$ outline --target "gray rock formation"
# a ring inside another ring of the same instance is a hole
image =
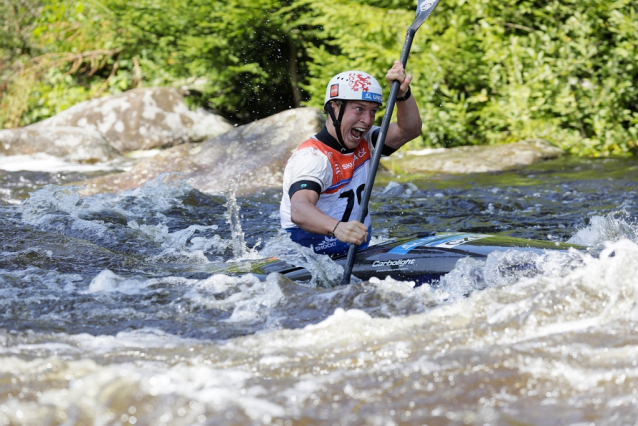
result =
[[[448,173],[453,174],[476,173],[514,169],[535,163],[544,160],[558,157],[563,154],[562,150],[541,139],[532,139],[509,144],[486,146],[472,146],[435,150],[409,151],[401,155],[401,151],[389,157],[382,158],[381,164],[387,169],[395,173],[409,174],[414,173]]]
[[[122,153],[138,150],[169,147],[188,142],[201,141],[226,132],[233,127],[220,117],[202,110],[190,111],[186,105],[181,92],[172,88],[159,87],[135,89],[118,95],[95,99],[77,104],[58,114],[28,127],[47,128],[63,126],[75,127],[97,131],[117,150]]]
[[[200,144],[185,144],[164,150],[155,156],[140,161],[128,172],[104,176],[90,180],[82,194],[87,195],[103,192],[114,192],[138,187],[166,172],[180,172],[174,179],[188,179],[189,184],[203,192],[220,194],[226,189],[232,179],[237,183],[237,194],[253,193],[261,189],[280,187],[282,183],[283,170],[288,159],[297,146],[310,136],[318,132],[323,125],[323,116],[317,108],[299,108],[282,112],[261,120],[234,129],[229,132]]]
[[[88,163],[105,162],[120,157],[118,153],[98,131],[73,127],[39,127],[29,126],[24,128],[0,130],[0,155],[8,156],[19,155],[32,155],[38,153],[45,153],[67,161],[82,163]]]

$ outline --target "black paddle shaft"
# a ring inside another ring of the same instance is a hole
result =
[[[363,224],[368,212],[368,206],[386,136],[389,127],[401,82],[394,80],[392,85],[373,156],[370,171],[361,200],[360,208],[357,220]],[[414,37],[418,29],[427,18],[438,3],[439,0],[419,0],[417,7],[416,17],[412,25],[408,28],[400,59],[405,69],[409,55]],[[350,284],[351,275],[355,260],[357,248],[355,244],[351,243],[349,249],[348,255],[341,284]]]

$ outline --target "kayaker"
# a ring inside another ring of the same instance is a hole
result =
[[[326,125],[318,134],[301,144],[289,160],[284,171],[283,194],[280,209],[281,226],[290,234],[292,240],[304,246],[313,247],[315,252],[325,254],[346,254],[350,243],[358,244],[360,250],[367,247],[371,237],[371,221],[369,213],[363,223],[356,220],[363,190],[369,173],[371,152],[376,144],[380,128],[374,125],[375,115],[382,104],[382,89],[377,80],[369,74],[361,71],[346,71],[334,76],[327,85],[323,112],[327,114]],[[397,121],[389,126],[382,152],[384,156],[390,155],[409,141],[419,136],[421,129],[421,120],[416,102],[410,91],[411,75],[407,75],[400,61],[396,61],[385,76],[390,85],[395,79],[401,83],[397,99]]]

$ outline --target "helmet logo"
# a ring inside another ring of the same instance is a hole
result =
[[[330,90],[330,97],[337,97],[339,94],[339,85],[337,84],[332,84]]]
[[[348,83],[353,91],[359,91],[360,88],[363,91],[367,92],[370,85],[371,85],[370,76],[365,76],[362,74],[356,73],[350,73],[349,76]]]
[[[362,95],[362,99],[365,100],[380,103],[382,103],[382,98],[381,94],[370,92],[363,92]]]

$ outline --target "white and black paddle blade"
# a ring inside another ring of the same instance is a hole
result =
[[[416,31],[430,15],[431,13],[438,4],[439,0],[418,0],[415,20],[410,27],[412,30]]]

